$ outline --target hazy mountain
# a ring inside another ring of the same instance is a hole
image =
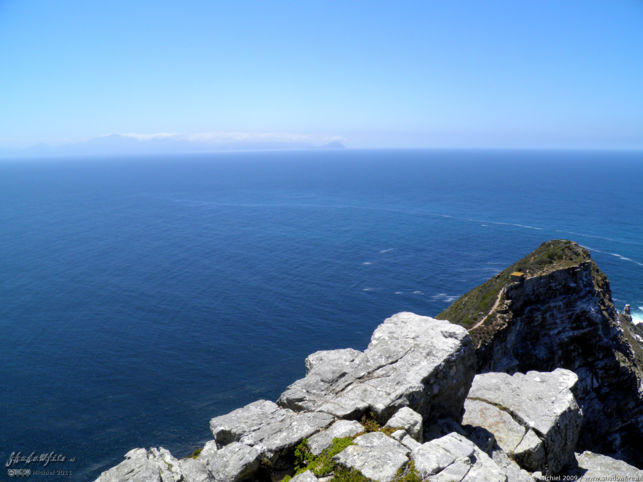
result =
[[[38,144],[24,149],[0,149],[0,157],[42,157],[88,155],[139,155],[201,153],[223,151],[256,150],[338,149],[345,148],[344,144],[337,140],[326,142],[316,142],[304,136],[283,136],[271,134],[205,134],[189,135],[167,134],[110,134],[81,142],[58,145]]]

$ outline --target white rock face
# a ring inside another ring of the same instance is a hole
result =
[[[259,466],[260,452],[256,449],[237,442],[232,442],[220,450],[216,448],[214,441],[209,441],[205,446],[198,457],[177,460],[165,449],[134,449],[126,454],[126,460],[120,464],[101,474],[96,482],[156,482],[236,482],[250,478]]]
[[[215,457],[218,452],[215,441],[211,440],[206,443],[199,454],[197,458],[188,458],[179,460],[180,468],[185,480],[190,481],[199,482],[212,481],[213,477],[207,465],[211,458]],[[243,474],[247,468],[240,466],[238,474]],[[253,459],[258,460],[258,454]]]
[[[358,421],[339,420],[335,422],[326,430],[319,432],[308,439],[308,447],[312,454],[319,455],[322,451],[330,446],[334,438],[341,438],[353,436],[365,430],[363,426]]]
[[[586,451],[581,454],[576,454],[576,459],[580,470],[578,471],[579,477],[577,480],[581,481],[612,480],[618,480],[639,481],[643,480],[643,471],[622,461],[603,455],[594,453],[589,451]]]
[[[480,450],[477,446],[460,434],[454,432],[440,438],[424,443],[412,451],[411,456],[419,474],[424,480],[439,481],[473,481],[506,482],[507,478],[503,470],[486,454]]]
[[[369,345],[363,353],[353,350],[336,350],[313,353],[306,361],[307,375],[289,386],[279,399],[277,404],[298,411],[316,411],[329,413],[339,418],[357,419],[367,411],[372,411],[383,423],[402,407],[410,407],[427,420],[430,415],[460,418],[465,397],[475,372],[475,357],[472,343],[465,329],[448,322],[405,312],[389,317],[374,332]]]
[[[306,373],[307,374],[314,370],[318,370],[322,369],[327,371],[330,379],[339,376],[332,372],[335,371],[339,374],[354,362],[358,358],[362,355],[362,352],[350,348],[345,349],[341,349],[315,352],[307,357],[305,361]]]
[[[529,372],[525,374],[486,373],[475,377],[466,402],[463,424],[483,428],[492,433],[501,449],[527,470],[554,474],[574,463],[574,452],[582,421],[582,414],[572,392],[578,379],[575,373],[564,369],[557,369],[552,372]]]
[[[130,450],[125,456],[125,461],[110,469],[102,473],[97,480],[97,482],[118,482],[126,480],[130,482],[177,482],[181,480],[182,476],[179,466],[179,462],[165,448],[152,448],[148,451],[142,448],[138,448]]]
[[[389,419],[385,426],[388,427],[404,429],[408,434],[418,442],[422,442],[423,432],[423,420],[421,415],[408,407],[403,407],[395,413],[395,415]]]
[[[261,454],[261,458],[272,465],[276,464],[283,453],[292,449],[304,439],[329,426],[334,418],[327,413],[298,413],[279,407],[275,403],[264,400],[259,400],[227,414],[211,419],[210,426],[215,441],[218,447],[224,447],[231,442],[236,441],[254,448]]]
[[[408,449],[393,439],[380,432],[372,432],[357,437],[354,441],[355,445],[349,446],[332,458],[341,466],[361,472],[365,477],[382,482],[393,481],[398,471],[408,463]]]
[[[209,457],[202,455],[196,459],[201,462],[206,466],[214,481],[219,482],[223,482],[230,481],[235,482],[251,476],[256,471],[259,466],[261,452],[255,448],[238,442],[232,442],[214,453]],[[192,480],[187,477],[186,480]]]

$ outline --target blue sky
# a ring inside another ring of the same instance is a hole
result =
[[[560,147],[643,148],[643,0],[592,1],[328,1],[174,1],[0,1],[0,147],[26,146],[31,144],[76,142],[111,133],[199,135],[257,135],[320,141],[338,139],[352,147]]]

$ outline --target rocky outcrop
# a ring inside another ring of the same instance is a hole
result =
[[[643,446],[643,401],[641,383],[643,376],[643,348],[634,336],[631,318],[621,316],[614,307],[607,278],[591,259],[587,250],[570,241],[550,241],[490,280],[466,294],[437,317],[472,326],[470,333],[476,346],[479,372],[506,372],[551,371],[559,367],[574,371],[579,377],[576,395],[585,420],[579,439],[579,448],[615,455],[640,465],[643,461],[637,447]],[[523,279],[512,281],[511,274],[516,271],[524,273]]]
[[[218,448],[225,449],[230,443],[238,442],[257,451],[263,464],[273,469],[288,468],[289,458],[296,445],[306,438],[329,426],[333,422],[333,417],[325,413],[318,412],[296,413],[288,409],[278,407],[275,403],[264,400],[260,400],[222,416],[213,418],[210,422],[210,427]]]
[[[486,373],[475,377],[466,402],[463,424],[485,429],[492,433],[500,448],[522,467],[530,471],[540,471],[547,474],[557,474],[574,463],[574,453],[582,421],[582,415],[573,394],[578,378],[573,372],[563,369],[558,369],[551,373],[531,372],[525,374],[517,373],[512,376],[504,373]]]
[[[443,481],[474,481],[503,482],[507,481],[506,473],[486,454],[473,443],[458,433],[451,433],[423,444],[416,448],[411,454],[417,474],[422,480]]]
[[[451,323],[409,313],[399,313],[384,321],[374,332],[369,345],[363,353],[353,350],[339,350],[316,352],[306,360],[307,376],[289,386],[279,399],[278,404],[296,411],[315,411],[328,413],[339,418],[357,419],[364,413],[371,412],[383,423],[401,407],[410,407],[425,418],[447,416],[459,419],[468,388],[475,373],[475,361],[473,347],[466,330]]]
[[[259,400],[227,414],[211,419],[210,428],[218,447],[222,447],[233,441],[238,441],[259,448],[261,452],[267,454],[271,458],[286,446],[293,444],[329,425],[333,419],[330,415],[322,413],[296,413],[290,410],[279,407],[274,403],[266,400]]]
[[[166,450],[162,448],[158,449],[154,448],[147,450],[141,448],[131,450],[125,454],[125,461],[118,465],[102,473],[99,477],[96,482],[130,481],[131,482],[172,482],[180,480],[182,473],[179,467],[179,462]]]
[[[639,334],[628,313],[617,313],[611,301],[608,282],[583,249],[571,242],[550,242],[465,296],[440,315],[469,327],[471,331],[447,321],[402,312],[389,318],[376,329],[366,350],[345,349],[315,352],[306,359],[306,376],[288,387],[276,403],[262,399],[209,421],[213,439],[192,456],[178,459],[164,449],[135,449],[127,453],[123,462],[100,475],[99,482],[134,481],[193,482],[278,481],[289,475],[297,482],[330,481],[337,476],[343,480],[518,481],[550,480],[561,475],[588,480],[598,477],[643,477],[640,470],[621,460],[582,450],[597,446],[636,465],[641,436],[641,350]],[[474,379],[477,352],[479,373]]]
[[[382,480],[393,480],[399,469],[407,467],[410,453],[423,440],[423,426],[434,418],[445,417],[460,421],[464,401],[475,373],[475,359],[473,345],[465,329],[451,323],[409,313],[399,313],[384,321],[375,331],[365,352],[350,349],[316,352],[306,359],[307,376],[288,387],[276,403],[260,400],[209,421],[213,438],[196,457],[176,460],[165,449],[129,452],[126,461],[104,474],[101,482],[113,481],[134,467],[146,476],[153,472],[164,480],[264,480],[279,478],[293,469],[295,447],[305,440],[307,449],[314,456],[321,454],[336,438],[349,437],[354,441],[334,458],[337,465]],[[377,427],[388,422],[385,430],[363,433],[371,430],[354,419],[375,416],[370,423]]]
[[[206,472],[217,482],[242,480],[253,475],[258,470],[261,453],[256,448],[237,442],[232,442],[220,450],[202,453],[191,465],[203,466]],[[189,474],[185,470],[186,480],[190,480]],[[208,478],[203,480],[213,480]]]

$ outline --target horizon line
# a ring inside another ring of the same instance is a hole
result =
[[[30,154],[20,150],[13,152],[0,152],[0,160],[4,161],[19,160],[59,159],[72,158],[76,159],[83,158],[137,158],[191,156],[201,156],[217,154],[277,153],[318,152],[327,152],[339,153],[349,151],[473,151],[481,152],[488,151],[519,152],[523,151],[536,152],[616,152],[643,153],[643,147],[598,147],[524,146],[483,146],[470,147],[454,146],[436,146],[428,147],[424,146],[366,147],[353,147],[345,146],[337,148],[312,147],[271,148],[246,149],[242,148],[222,149],[207,151],[159,152],[126,152],[104,153],[97,152],[87,153],[68,153]]]

